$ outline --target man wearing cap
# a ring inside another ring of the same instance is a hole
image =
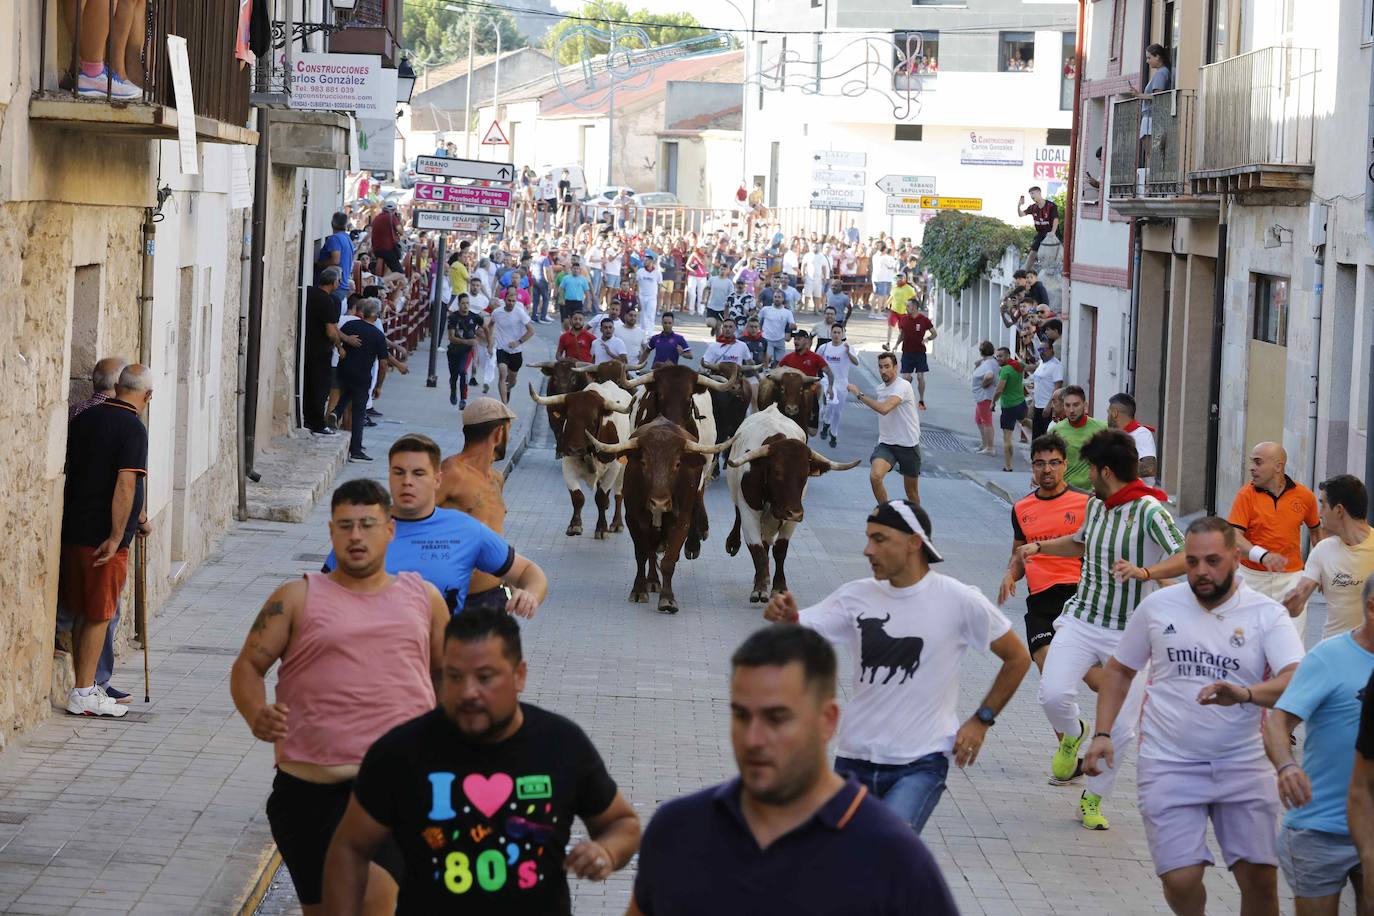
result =
[[[799,623],[844,646],[857,661],[848,709],[841,718],[835,772],[860,782],[884,800],[920,833],[944,790],[950,757],[962,768],[974,763],[989,729],[1022,680],[1032,662],[1026,647],[1012,631],[1009,620],[978,590],[929,569],[943,558],[931,540],[931,521],[919,505],[906,499],[880,503],[868,518],[864,553],[874,576],[847,583],[813,606],[800,610],[791,592],[776,593],[764,612],[769,621]],[[960,725],[958,709],[960,664],[967,649],[985,646],[1003,662],[979,709]]]
[[[402,266],[399,252],[400,238],[402,233],[399,215],[395,201],[387,201],[382,210],[372,221],[370,233],[370,246],[376,259],[382,261],[393,272],[402,272]]]

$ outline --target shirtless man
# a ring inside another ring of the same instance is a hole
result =
[[[441,486],[437,500],[439,507],[462,510],[499,534],[503,533],[506,510],[503,491],[504,474],[492,468],[493,463],[505,458],[511,422],[516,416],[507,406],[495,398],[484,397],[471,400],[462,413],[464,447],[460,453],[446,457],[441,466]],[[499,578],[474,569],[463,609],[490,607],[505,610],[509,592]]]

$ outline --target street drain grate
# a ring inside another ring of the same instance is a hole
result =
[[[227,646],[222,647],[206,646],[182,645],[172,651],[176,652],[190,654],[224,656],[238,656],[240,649]]]
[[[966,452],[972,451],[962,440],[950,431],[926,427],[921,430],[920,445],[923,451]]]

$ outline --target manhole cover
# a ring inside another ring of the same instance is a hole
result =
[[[970,452],[969,448],[959,437],[947,430],[924,427],[921,432],[920,445],[923,451]]]

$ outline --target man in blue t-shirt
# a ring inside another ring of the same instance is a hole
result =
[[[1277,772],[1279,796],[1288,809],[1278,839],[1278,859],[1296,899],[1309,901],[1299,905],[1299,912],[1336,912],[1343,887],[1353,880],[1358,893],[1361,862],[1347,819],[1347,798],[1354,762],[1353,750],[1360,727],[1362,693],[1374,670],[1374,588],[1365,587],[1363,625],[1317,644],[1300,663],[1265,724],[1265,749]],[[1306,723],[1301,765],[1294,759],[1291,738],[1298,724]]]
[[[442,457],[438,444],[422,434],[407,434],[396,440],[388,454],[392,517],[396,523],[396,537],[387,549],[386,568],[389,573],[414,572],[436,587],[456,614],[463,606],[474,569],[501,578],[508,589],[507,612],[529,618],[546,597],[548,583],[544,572],[536,564],[516,552],[500,535],[462,511],[436,507]],[[332,571],[336,560],[332,550],[324,563],[324,572]]]
[[[352,269],[355,253],[353,242],[349,234],[347,214],[337,211],[332,218],[332,234],[322,243],[315,271],[315,281],[318,286],[320,271],[327,267],[334,266],[340,267],[341,279],[339,284],[332,294],[335,301],[341,305],[346,301],[351,288]]]
[[[645,352],[640,354],[641,360],[646,353],[653,352],[651,367],[666,363],[677,364],[682,356],[692,357],[689,344],[684,337],[674,331],[674,314],[666,311],[661,317],[662,330],[648,339],[645,344]]]
[[[575,262],[571,266],[570,271],[562,275],[559,281],[560,305],[561,318],[570,319],[574,313],[585,312],[585,303],[590,291],[591,283],[589,278],[583,273],[581,265]]]

